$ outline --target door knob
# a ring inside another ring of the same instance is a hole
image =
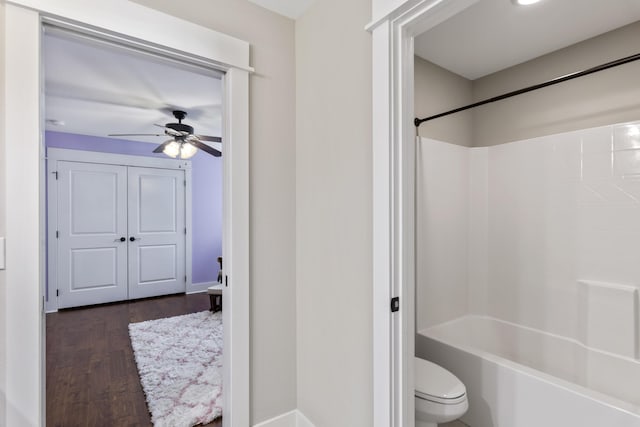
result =
[[[129,240],[132,242],[133,242],[137,239],[133,236],[131,236]]]
[[[125,242],[126,241],[126,237],[122,237],[119,239],[121,242]]]

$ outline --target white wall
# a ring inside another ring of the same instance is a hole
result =
[[[418,220],[416,226],[416,308],[416,331],[462,316],[468,312],[467,296],[469,237],[469,229],[467,225],[470,215],[470,152],[467,148],[422,137],[417,148],[416,183],[416,216]]]
[[[296,153],[297,260],[298,366],[298,408],[318,427],[368,427],[372,426],[372,240],[371,57],[371,38],[364,28],[370,18],[370,0],[323,0],[315,3],[296,23],[297,148]]]

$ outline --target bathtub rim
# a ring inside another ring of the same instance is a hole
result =
[[[480,358],[515,371],[521,374],[538,379],[553,386],[558,387],[598,403],[640,418],[640,406],[584,386],[506,358],[474,347],[466,344],[453,343],[441,338],[427,334],[430,329],[449,326],[454,323],[480,318],[494,321],[559,339],[565,340],[588,350],[631,361],[639,364],[638,360],[596,349],[586,346],[577,340],[504,320],[486,315],[467,314],[451,320],[419,330],[416,334],[444,345],[473,355]]]

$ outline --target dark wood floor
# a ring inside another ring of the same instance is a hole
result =
[[[125,427],[151,426],[150,417],[139,378],[128,333],[128,323],[180,315],[209,309],[209,299],[207,293],[190,295],[178,295],[75,309],[48,314],[46,318],[46,404],[47,426],[54,427],[94,426]],[[221,427],[222,422],[220,418],[206,426]]]

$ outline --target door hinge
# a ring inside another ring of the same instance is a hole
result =
[[[59,238],[59,232],[60,231],[56,230],[56,238]]]
[[[399,301],[399,297],[393,297],[391,300],[390,309],[391,307],[391,312],[395,312],[399,311],[400,307]]]
[[[185,187],[186,187],[187,183],[187,182],[185,179],[183,182]]]
[[[56,171],[51,172],[55,175],[55,179],[58,180],[58,172]]]
[[[228,277],[229,276],[225,275],[225,287],[228,287]]]
[[[56,290],[56,296],[59,297],[59,290],[60,289]]]
[[[184,234],[187,234],[187,229],[185,226],[184,230]]]
[[[186,284],[187,281],[187,276],[185,274],[184,278]]]

